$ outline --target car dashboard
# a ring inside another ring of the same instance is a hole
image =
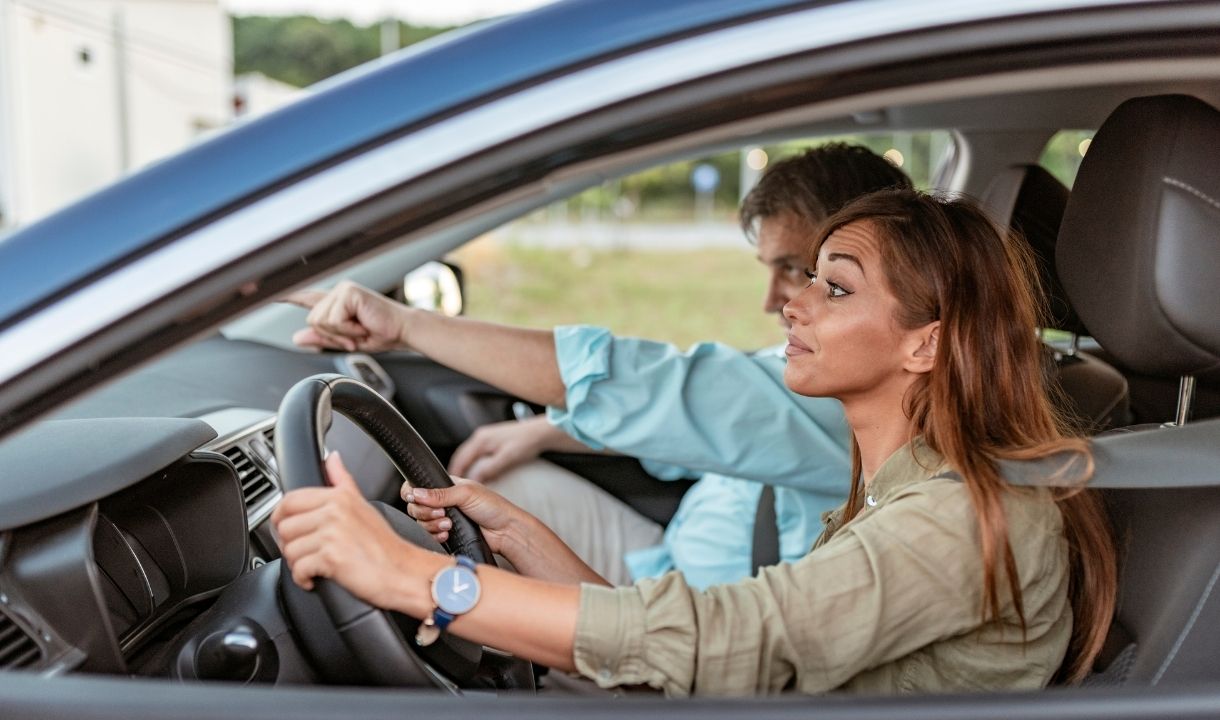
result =
[[[0,669],[45,674],[104,674],[247,683],[302,684],[367,681],[349,668],[341,638],[331,627],[316,595],[282,585],[282,562],[268,518],[284,491],[274,452],[279,404],[289,389],[303,378],[323,373],[341,373],[362,381],[398,408],[442,462],[478,425],[513,419],[520,400],[413,353],[356,354],[312,353],[215,335],[150,363],[0,443]],[[671,517],[689,481],[657,482],[632,457],[550,454],[546,458],[586,477],[661,524]],[[335,413],[325,439],[325,449],[339,451],[368,500],[397,503],[402,478],[382,450],[349,419]],[[502,664],[489,659],[467,684],[495,686]],[[291,616],[310,625],[306,632],[295,626]]]
[[[0,486],[0,668],[51,675],[75,672],[239,681],[311,682],[315,680],[276,601],[279,555],[268,518],[283,492],[274,452],[276,407],[284,391],[301,378],[322,372],[341,372],[361,379],[390,400],[395,384],[375,360],[364,355],[313,355],[215,337],[155,363],[0,444],[0,463],[6,481]],[[325,443],[351,459],[367,497],[386,501],[397,495],[399,475],[372,441],[347,420],[337,415]]]

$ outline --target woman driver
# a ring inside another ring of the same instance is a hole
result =
[[[1008,240],[973,204],[903,190],[878,193],[853,202],[831,218],[815,243],[816,270],[807,289],[784,309],[791,324],[784,382],[798,394],[836,397],[842,402],[854,437],[852,490],[847,503],[829,516],[826,531],[803,560],[764,569],[754,578],[697,592],[678,573],[612,589],[535,519],[482,486],[464,483],[445,490],[403,489],[411,513],[442,540],[449,526],[438,508],[456,505],[481,526],[492,549],[512,562],[520,576],[487,565],[472,568],[401,540],[363,498],[336,456],[327,461],[333,487],[298,490],[286,495],[273,517],[294,580],[309,589],[315,576],[331,578],[371,604],[426,620],[424,642],[439,628],[558,669],[579,672],[603,686],[647,684],[673,695],[806,691],[918,692],[1039,688],[1053,679],[1078,680],[1087,673],[1105,637],[1116,600],[1115,551],[1100,501],[1092,491],[1010,487],[998,474],[998,460],[1031,460],[1061,453],[1063,472],[1081,484],[1092,471],[1086,443],[1065,436],[1046,393],[1030,261],[1022,244]]]

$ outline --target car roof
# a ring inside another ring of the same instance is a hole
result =
[[[118,264],[152,250],[180,234],[338,160],[444,115],[563,73],[638,48],[808,3],[784,0],[569,0],[456,33],[404,50],[385,62],[371,63],[315,86],[317,92],[268,116],[242,124],[137,173],[0,240],[0,329]]]

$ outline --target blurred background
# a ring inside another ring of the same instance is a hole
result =
[[[487,22],[543,4],[540,0],[15,0],[0,0],[0,234],[31,222],[111,182],[239,122],[244,122],[301,98],[316,82],[470,24]],[[469,244],[448,259],[464,270],[467,315],[540,327],[572,322],[600,323],[619,333],[687,343],[715,339],[750,349],[782,340],[775,323],[760,312],[765,278],[737,224],[736,206],[769,164],[816,144],[842,140],[866,145],[906,171],[919,187],[930,187],[956,151],[950,128],[929,131],[811,138],[684,160],[613,180],[506,225]],[[1047,144],[1041,163],[1070,185],[1092,134],[1064,131]]]

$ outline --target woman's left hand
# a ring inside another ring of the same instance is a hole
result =
[[[287,493],[271,516],[285,561],[290,565],[294,583],[309,591],[316,577],[332,579],[359,598],[377,607],[410,611],[402,606],[412,598],[410,568],[428,565],[421,556],[431,555],[399,537],[377,510],[367,502],[336,452],[326,459],[326,469],[332,486],[325,488],[304,488]]]
[[[468,479],[453,476],[454,486],[443,488],[414,488],[405,482],[399,493],[407,504],[407,514],[414,519],[439,542],[444,543],[448,538],[452,523],[445,515],[444,509],[452,507],[461,511],[480,528],[492,552],[502,555],[512,562],[515,550],[530,545],[528,535],[534,518],[525,511],[494,491]]]

